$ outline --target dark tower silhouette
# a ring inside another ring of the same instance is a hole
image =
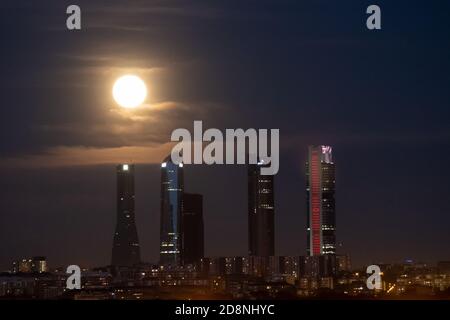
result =
[[[274,256],[274,175],[261,175],[260,169],[264,165],[262,161],[257,164],[248,166],[248,228],[249,250],[249,255],[264,257]]]
[[[134,165],[125,164],[117,165],[117,215],[116,230],[114,236],[112,254],[112,265],[117,266],[131,266],[140,262],[140,249],[135,221],[135,203],[134,180]]]
[[[199,194],[194,194],[184,193],[183,198],[183,219],[182,223],[183,237],[183,258],[184,264],[194,264],[199,262],[204,256],[204,234],[203,211],[203,196]]]

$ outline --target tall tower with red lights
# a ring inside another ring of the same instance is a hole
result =
[[[335,212],[335,166],[332,156],[332,147],[321,145],[319,146],[310,146],[308,150],[308,159],[306,165],[306,177],[307,209],[307,256],[334,255],[336,252],[336,242],[335,229],[336,225]]]

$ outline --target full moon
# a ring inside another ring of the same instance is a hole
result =
[[[124,75],[116,80],[113,87],[113,96],[116,102],[121,106],[125,108],[134,108],[140,105],[145,101],[147,94],[147,89],[145,84],[143,80],[138,77],[134,75]]]

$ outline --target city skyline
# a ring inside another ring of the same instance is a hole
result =
[[[116,165],[116,219],[111,264],[100,266],[82,266],[80,273],[80,286],[77,291],[69,288],[69,279],[64,267],[52,267],[46,256],[23,257],[12,262],[9,270],[0,271],[0,299],[72,299],[76,300],[169,299],[225,299],[274,299],[295,300],[332,297],[342,299],[447,299],[449,290],[450,261],[441,261],[430,265],[409,260],[399,263],[383,263],[362,268],[352,266],[350,253],[336,250],[335,165],[332,145],[308,146],[308,158],[305,162],[306,184],[306,253],[282,256],[274,253],[274,243],[276,235],[274,229],[275,198],[274,177],[261,175],[262,160],[257,164],[247,164],[248,244],[248,256],[204,256],[203,195],[187,193],[184,175],[186,166],[182,163],[174,164],[168,155],[161,163],[160,198],[160,262],[152,264],[141,260],[135,213],[135,164],[129,163]],[[372,289],[369,285],[373,266],[378,269],[379,284]]]
[[[160,239],[160,252],[159,265],[177,268],[187,264],[195,265],[204,257],[203,195],[185,192],[184,163],[175,164],[168,155],[161,164]],[[335,200],[334,196],[335,172],[331,146],[308,146],[308,159],[306,163],[307,197],[307,245],[306,256],[336,255],[335,216]],[[248,192],[247,196],[248,210],[247,228],[248,232],[248,256],[263,257],[267,258],[275,256],[275,237],[274,216],[275,212],[274,181],[275,175],[262,175],[261,168],[268,165],[261,160],[256,164],[247,164]],[[134,266],[141,263],[139,244],[134,213],[135,201],[134,178],[134,164],[118,164],[117,169],[117,219],[112,252],[112,266]]]
[[[184,173],[186,165],[173,163],[169,155],[161,162],[160,217],[160,254],[159,261],[151,261],[164,266],[179,267],[189,264],[196,265],[201,258],[219,257],[219,255],[204,256],[203,196],[199,194],[187,193],[185,189]],[[306,166],[306,230],[306,252],[291,253],[287,256],[318,257],[316,264],[331,266],[339,261],[333,259],[329,260],[326,256],[331,255],[351,257],[351,252],[339,252],[336,247],[335,186],[335,164],[333,160],[333,147],[328,145],[308,146],[308,158],[305,162]],[[260,162],[256,165],[246,164],[248,192],[247,196],[248,214],[247,218],[248,256],[263,257],[276,257],[274,246],[276,236],[274,230],[275,203],[274,192],[274,175],[264,176],[260,174],[260,169],[264,164]],[[135,165],[131,163],[116,165],[116,200],[117,206],[115,231],[110,265],[118,267],[130,267],[149,262],[141,260],[139,238],[136,230],[135,213]],[[185,262],[185,228],[184,223],[186,213],[190,219],[188,226],[193,229],[189,234],[189,259]],[[315,223],[318,227],[318,234],[313,235]],[[85,267],[100,267],[106,265],[90,265]],[[315,243],[314,250],[310,249],[310,243]],[[409,258],[404,261],[414,261]]]
[[[116,166],[117,178],[117,217],[121,217],[121,213],[129,213],[127,206],[133,213],[134,207],[134,175],[135,165],[132,163],[125,164],[120,164]],[[319,155],[319,162],[322,161],[333,164],[333,173],[334,171],[334,162],[332,162],[332,155],[330,146],[318,146],[319,153],[323,155]],[[161,165],[160,164],[162,174],[161,177],[161,182],[163,182],[161,186],[161,204],[163,203],[165,188],[162,186],[166,184],[170,187],[171,183],[166,177],[163,173],[167,167],[167,162],[171,163],[170,156],[165,158]],[[252,168],[261,166],[259,165],[250,165],[246,164],[241,166],[246,168],[248,184],[249,189],[248,190],[246,201],[250,210],[251,202],[251,193],[250,182],[252,178]],[[182,167],[178,165],[175,165],[171,164],[178,169],[183,169],[181,175],[182,186],[180,189],[174,188],[178,190],[177,192],[181,192],[179,196],[180,202],[183,197],[182,195],[185,194],[192,195],[184,191],[184,175],[185,167],[192,169],[194,165],[185,165]],[[308,242],[306,240],[305,252],[289,252],[283,255],[291,256],[314,255],[309,252],[308,246]],[[117,263],[109,263],[112,265],[117,265],[130,266],[141,262],[140,258],[139,258],[132,263],[119,264]],[[243,214],[242,218],[247,222],[247,227],[248,233],[246,236],[250,238],[250,219],[247,220]],[[141,261],[146,263],[161,263],[161,257],[152,260]],[[85,267],[105,266],[110,264],[108,263],[93,265],[95,264],[84,264]],[[122,226],[118,220],[115,228],[114,239],[117,237],[117,230]],[[299,239],[308,238],[310,237],[302,237],[309,234],[307,227],[300,236]],[[223,255],[212,252],[208,255],[203,255],[206,257],[218,257]],[[261,176],[269,179],[273,189],[273,181],[275,176]],[[336,254],[343,254],[352,256],[351,252],[346,251],[336,252]],[[401,262],[402,258],[394,261],[383,260],[379,260],[379,262]],[[121,200],[124,193],[129,198],[128,202]],[[139,247],[139,240],[137,240],[137,257],[140,257]],[[404,257],[404,260],[407,261],[412,260],[409,258],[415,258],[413,257]],[[277,235],[273,233],[273,237],[272,241],[275,242]],[[307,221],[309,216],[307,211],[305,211],[305,217]],[[16,259],[26,255],[18,253]],[[241,177],[241,183],[246,184],[244,177]],[[436,261],[426,261],[414,259],[415,261],[430,262],[432,263]],[[322,148],[326,148],[330,149],[326,152],[322,152]],[[306,149],[310,150],[314,150],[315,147],[311,146]],[[122,179],[127,178],[128,175],[129,182],[127,183]],[[279,256],[276,254],[270,255],[260,255],[263,256]],[[364,265],[371,264],[368,262],[363,263],[358,266]],[[180,205],[180,218],[183,213]],[[139,228],[142,230],[146,229],[138,224]],[[305,162],[308,168],[308,162],[311,161],[307,159]],[[247,254],[234,255],[237,256],[244,256]],[[125,207],[121,206],[121,203],[125,203]],[[178,258],[177,261],[182,261],[182,258]],[[306,169],[306,175],[308,178],[308,172]],[[180,262],[179,264],[175,264],[174,266],[183,264]],[[162,213],[163,207],[161,207],[161,215]],[[243,251],[241,247],[240,249],[241,253]],[[38,254],[43,254],[43,252],[39,252]],[[228,256],[233,256],[232,254],[228,254]],[[117,239],[112,242],[116,243]],[[138,166],[146,166],[142,164]],[[115,258],[111,258],[113,262]],[[113,246],[113,253],[114,251],[114,244]],[[140,237],[136,234],[137,238]],[[49,256],[46,253],[45,256]],[[58,267],[62,267],[59,264]],[[274,201],[272,197],[272,202]],[[132,224],[134,225],[134,220]],[[162,235],[159,233],[160,237]],[[253,254],[249,254],[250,256]],[[375,262],[375,260],[371,262]],[[163,265],[166,263],[162,263]]]

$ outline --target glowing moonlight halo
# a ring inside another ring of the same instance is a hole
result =
[[[125,75],[116,80],[113,87],[113,96],[116,102],[121,106],[125,108],[134,108],[140,105],[144,102],[147,95],[147,89],[145,84],[143,80],[138,77],[134,75]]]

